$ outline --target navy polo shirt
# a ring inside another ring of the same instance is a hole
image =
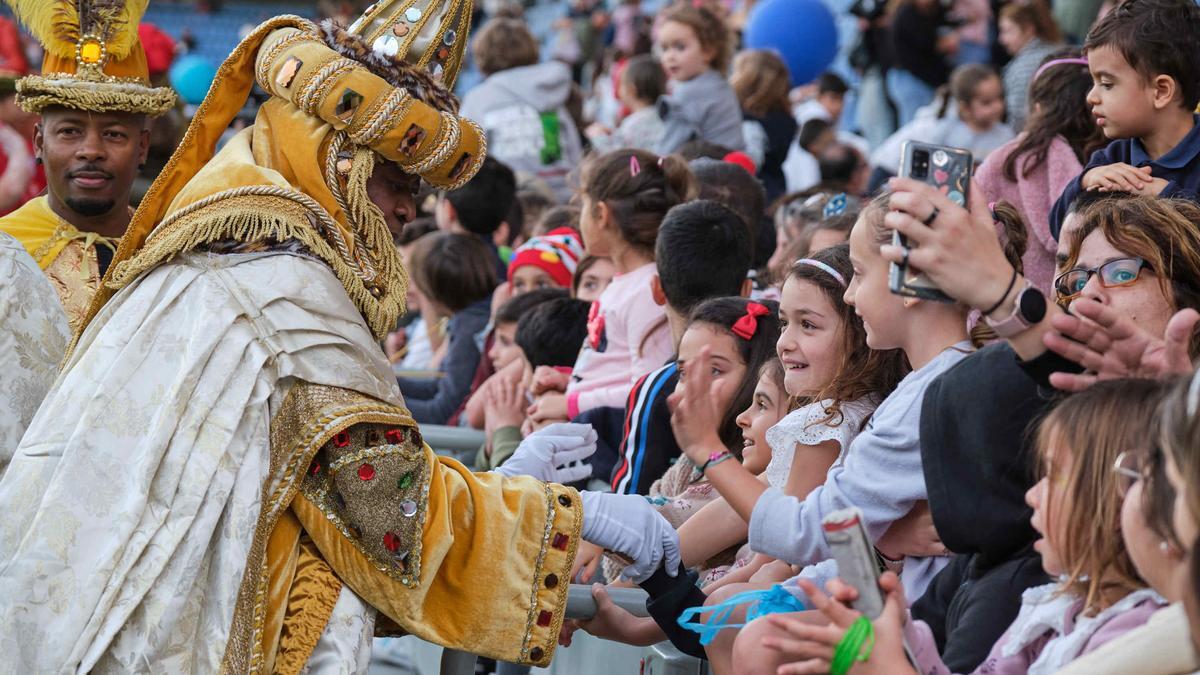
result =
[[[1159,196],[1187,199],[1198,201],[1197,197],[1200,193],[1200,116],[1193,116],[1193,128],[1177,145],[1157,160],[1151,160],[1140,139],[1118,139],[1094,153],[1080,175],[1067,185],[1050,212],[1050,233],[1057,240],[1070,205],[1083,189],[1081,184],[1082,176],[1095,167],[1118,163],[1124,163],[1137,167],[1150,165],[1152,176],[1169,181]]]

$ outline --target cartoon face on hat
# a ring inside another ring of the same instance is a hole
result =
[[[508,281],[513,284],[517,279],[517,273],[521,268],[530,267],[535,268],[545,273],[558,287],[569,288],[578,263],[585,253],[578,234],[574,229],[563,227],[541,236],[532,238],[515,251],[508,269]]]

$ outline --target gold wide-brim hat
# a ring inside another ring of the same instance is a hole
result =
[[[176,94],[169,87],[151,87],[145,52],[137,37],[137,27],[149,0],[7,0],[19,19],[45,48],[41,74],[25,76],[16,82],[17,102],[26,112],[39,113],[48,107],[58,106],[94,112],[126,112],[157,116],[169,110],[176,104]]]

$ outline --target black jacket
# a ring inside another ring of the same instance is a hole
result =
[[[956,556],[911,608],[913,617],[929,624],[946,666],[953,672],[971,672],[980,664],[1018,613],[1023,590],[1049,581],[1031,544],[1037,539],[1023,495],[1034,484],[1034,434],[1038,422],[1056,402],[1058,395],[1047,383],[1049,372],[1079,368],[1051,353],[1027,363],[1020,362],[1008,344],[996,344],[972,354],[931,383],[924,397],[921,422],[922,460],[932,516],[942,541]]]

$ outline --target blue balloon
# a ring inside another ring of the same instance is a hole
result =
[[[200,104],[205,97],[216,74],[216,68],[204,58],[194,55],[185,55],[174,62],[168,72],[170,84],[187,104]]]
[[[789,67],[792,85],[799,86],[813,81],[831,65],[838,51],[838,32],[833,15],[821,0],[766,0],[754,6],[744,32],[744,43],[748,48],[775,50]]]

